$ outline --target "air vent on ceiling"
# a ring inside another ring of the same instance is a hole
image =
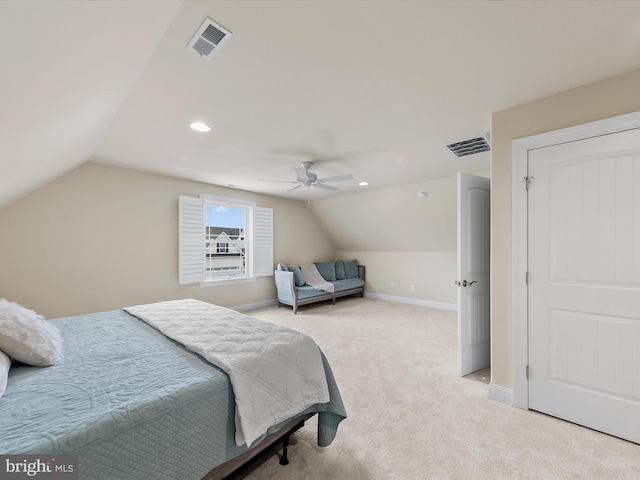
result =
[[[443,145],[453,155],[458,158],[479,153],[490,151],[490,141],[488,133],[480,136],[457,141]]]
[[[231,32],[226,29],[207,17],[202,25],[186,47],[190,50],[193,51],[203,58],[210,59],[218,51],[231,35]]]

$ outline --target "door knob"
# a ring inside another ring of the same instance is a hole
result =
[[[454,281],[455,284],[460,287],[460,286],[465,287],[470,286],[478,282],[474,281],[469,282],[465,280],[461,281],[463,282],[458,281]]]

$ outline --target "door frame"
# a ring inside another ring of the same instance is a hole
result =
[[[527,377],[528,355],[528,287],[526,283],[526,276],[528,269],[528,198],[524,180],[527,176],[529,151],[545,147],[633,129],[640,128],[640,112],[632,113],[601,120],[514,140],[512,144],[512,181],[511,238],[511,287],[512,309],[512,403],[514,407],[529,410],[529,386]],[[535,178],[531,178],[532,189],[535,185]]]

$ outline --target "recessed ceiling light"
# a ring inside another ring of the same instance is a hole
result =
[[[364,181],[360,182],[357,184],[360,186],[367,186],[368,184],[368,182]]]
[[[200,132],[209,132],[211,131],[211,127],[201,122],[191,122],[190,127],[194,130]]]

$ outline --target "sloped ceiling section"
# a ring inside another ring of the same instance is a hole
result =
[[[321,225],[325,226],[331,240],[337,251],[400,252],[455,252],[457,248],[457,177],[448,178],[391,187],[354,195],[342,196],[318,200],[308,204],[308,208]]]
[[[95,161],[301,200],[316,200],[365,191],[357,183],[367,181],[369,190],[452,176],[459,171],[472,172],[489,169],[489,152],[454,159],[442,144],[490,132],[491,113],[640,67],[638,22],[640,2],[438,1],[220,1],[185,3],[95,153]],[[234,34],[209,62],[184,47],[207,16]],[[335,193],[308,187],[289,192],[291,185],[260,180],[295,180],[293,168],[308,160],[315,162],[312,171],[321,178],[349,174],[355,179],[338,183]],[[195,120],[207,122],[214,130],[205,135],[190,131],[188,124]]]
[[[159,42],[182,4],[178,1],[79,1],[69,2],[47,1],[0,1],[0,57],[2,61],[2,74],[0,78],[0,209],[23,194],[37,188],[89,159],[141,74]]]
[[[491,113],[640,68],[640,1],[402,1],[398,0],[282,1],[134,1],[0,1],[0,207],[87,160],[299,200],[310,201],[363,192],[358,182],[366,181],[370,190],[450,177],[459,171],[472,172],[489,169],[489,152],[454,159],[442,145],[490,131]],[[213,59],[206,61],[185,47],[208,16],[233,34]],[[293,181],[301,161],[314,161],[312,172],[321,178],[352,174],[355,180],[340,182],[334,192],[309,187],[288,191],[292,185],[267,180]],[[211,134],[198,134],[188,127],[196,119],[212,126]]]

